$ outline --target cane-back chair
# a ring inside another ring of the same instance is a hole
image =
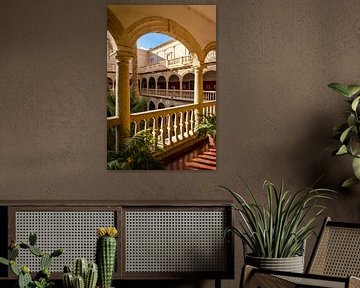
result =
[[[343,288],[351,288],[360,287],[360,224],[351,223],[335,222],[328,218],[326,218],[323,225],[305,274],[286,272],[282,272],[260,269],[247,265],[243,268],[240,286],[244,288],[253,288],[298,287],[320,287]]]

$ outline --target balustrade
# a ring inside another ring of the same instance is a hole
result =
[[[194,91],[192,90],[186,90],[168,89],[170,90],[162,89],[151,89],[141,88],[140,90],[140,94],[144,96],[163,97],[173,98],[183,100],[193,100],[194,98]],[[216,91],[203,91],[203,100],[206,101],[215,101],[216,99]]]
[[[192,104],[149,111],[131,114],[130,117],[131,126],[133,127],[133,134],[145,129],[149,129],[154,137],[153,149],[161,148],[165,151],[186,141],[187,140],[195,137],[196,121],[197,116],[196,113],[199,112],[205,115],[215,114],[216,101],[204,102],[201,108],[198,104]],[[108,128],[117,127],[119,123],[118,117],[108,117],[107,124]]]

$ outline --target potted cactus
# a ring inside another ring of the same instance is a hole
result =
[[[101,227],[97,229],[98,240],[97,238],[96,255],[96,259],[99,271],[99,288],[111,288],[112,276],[114,269],[115,262],[116,256],[116,245],[117,247],[116,237],[118,233],[117,229],[114,227]]]
[[[75,262],[73,271],[72,273],[70,267],[66,266],[64,267],[63,280],[63,288],[95,288],[97,283],[98,275],[98,268],[96,263],[90,262],[90,263],[84,258],[79,258]]]
[[[51,253],[47,253],[43,252],[40,248],[36,246],[37,238],[36,233],[30,233],[29,239],[29,243],[20,242],[16,243],[17,242],[12,243],[8,252],[8,259],[0,257],[0,263],[6,265],[10,266],[11,271],[18,277],[18,288],[48,288],[53,286],[54,284],[50,279],[51,274],[49,269],[53,258],[59,256],[63,254],[63,249],[58,249]],[[31,276],[29,267],[25,265],[19,266],[16,262],[20,249],[25,249],[34,255],[40,258],[40,262],[41,270],[36,274],[33,280]]]

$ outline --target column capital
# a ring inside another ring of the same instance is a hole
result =
[[[134,53],[132,51],[125,49],[127,50],[117,50],[116,53],[115,57],[117,61],[124,62],[129,61],[134,57]]]
[[[202,71],[206,66],[204,62],[198,62],[198,60],[196,64],[195,62],[193,66],[195,72],[202,72]]]

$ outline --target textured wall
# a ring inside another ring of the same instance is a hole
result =
[[[329,90],[326,85],[331,82],[360,82],[360,22],[356,20],[360,12],[360,1],[305,0],[301,1],[279,0],[256,0],[196,1],[196,3],[216,3],[218,20],[217,58],[218,62],[218,168],[217,172],[111,172],[106,170],[106,104],[104,94],[106,79],[104,72],[106,68],[106,1],[24,0],[0,0],[0,199],[126,199],[201,200],[226,198],[226,196],[209,188],[212,184],[224,184],[234,188],[239,186],[237,175],[242,175],[264,200],[261,186],[264,179],[270,179],[278,183],[283,179],[289,188],[294,189],[307,185],[323,173],[322,185],[337,189],[352,170],[346,158],[333,158],[325,148],[331,144],[332,126],[339,121],[346,106],[342,98]],[[329,211],[330,215],[339,220],[360,221],[359,186],[346,191],[341,191]],[[131,3],[176,3],[168,1],[131,1]],[[226,287],[237,287],[236,281],[227,281]],[[235,269],[240,270],[240,259]],[[125,3],[117,0],[110,3]]]

